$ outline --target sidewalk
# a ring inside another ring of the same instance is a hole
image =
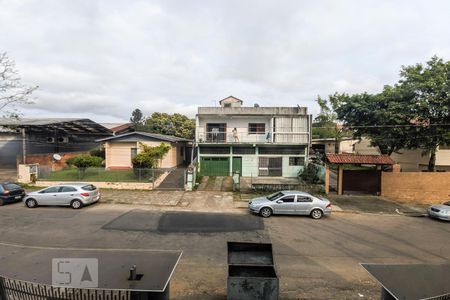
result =
[[[160,207],[175,208],[183,208],[191,210],[210,212],[219,212],[236,210],[233,192],[207,191],[195,191],[191,192],[177,191],[143,191],[117,190],[101,189],[102,197],[101,203],[114,204],[129,204],[139,206],[143,205]]]

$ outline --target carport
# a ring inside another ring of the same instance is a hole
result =
[[[355,191],[363,193],[378,194],[381,192],[381,171],[383,166],[390,166],[394,165],[394,161],[387,155],[368,155],[346,154],[340,154],[326,153],[325,193],[329,194],[330,178],[330,165],[337,165],[337,194],[342,195],[346,191]],[[375,166],[375,169],[355,169],[348,166]]]

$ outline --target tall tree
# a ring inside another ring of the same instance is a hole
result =
[[[132,123],[132,127],[136,130],[140,129],[144,122],[144,117],[142,112],[140,109],[136,108],[132,113],[131,117],[130,118],[130,122]]]
[[[441,58],[434,56],[424,65],[420,64],[409,66],[403,66],[400,75],[399,88],[407,95],[411,97],[408,109],[410,116],[409,122],[415,126],[413,133],[416,138],[409,140],[408,147],[414,149],[418,148],[423,149],[430,155],[428,166],[428,171],[435,171],[436,151],[438,146],[450,143],[450,102],[450,61],[445,61]]]
[[[406,127],[396,127],[405,124],[407,119],[400,108],[402,107],[398,92],[392,87],[386,86],[382,93],[373,95],[366,93],[350,95],[344,94],[336,94],[333,96],[339,104],[336,110],[339,119],[344,122],[344,126],[351,129],[355,138],[369,137],[371,141],[371,145],[379,147],[381,153],[389,155],[405,147],[408,137],[405,133]]]
[[[333,94],[335,95],[330,95],[328,99],[324,99],[319,96],[316,100],[320,108],[320,112],[313,122],[312,127],[312,133],[314,137],[323,138],[333,138],[335,141],[335,153],[339,153],[340,149],[340,142],[343,137],[347,136],[351,136],[351,133],[343,128],[338,122],[338,117],[335,111],[339,105],[339,94]]]
[[[391,154],[405,148],[410,149],[421,149],[430,156],[428,166],[429,171],[435,171],[436,148],[441,145],[450,143],[450,84],[450,63],[433,56],[425,65],[419,64],[411,66],[402,67],[399,82],[393,86],[385,86],[381,93],[372,95],[366,93],[350,95],[343,94],[337,95],[337,106],[336,111],[338,119],[344,121],[344,125],[353,129],[356,137],[367,136],[371,139],[372,145],[379,147],[382,153]]]
[[[150,117],[146,119],[145,124],[145,130],[156,133],[171,135],[188,139],[193,139],[195,131],[195,121],[191,119],[184,115],[176,113],[172,115],[165,113],[154,112]]]
[[[21,83],[21,79],[15,66],[15,62],[9,58],[5,52],[0,54],[0,114],[4,117],[9,117],[18,118],[20,114],[17,106],[21,104],[28,104],[32,103],[30,95],[39,87],[30,87]]]

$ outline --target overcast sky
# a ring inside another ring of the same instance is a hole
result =
[[[397,80],[400,66],[426,61],[434,54],[450,60],[450,1],[341,0],[239,1],[164,1],[24,0],[0,0],[0,52],[6,51],[15,62],[25,83],[40,86],[35,104],[21,109],[26,117],[87,117],[100,122],[114,122],[127,121],[133,108],[140,108],[146,116],[155,111],[184,113],[193,118],[198,106],[212,106],[227,95],[234,95],[250,106],[257,102],[261,106],[307,106],[313,114],[319,112],[315,100],[318,95],[325,96],[336,91],[352,93],[380,91],[384,84],[392,84]]]

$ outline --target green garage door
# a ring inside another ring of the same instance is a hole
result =
[[[201,157],[200,166],[200,174],[204,176],[229,176],[229,158],[225,157]]]

